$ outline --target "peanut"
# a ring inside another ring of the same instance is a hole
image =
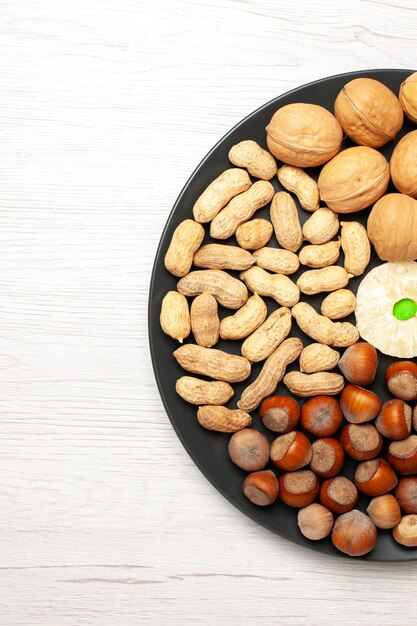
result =
[[[236,231],[236,239],[240,247],[247,250],[255,250],[261,248],[266,245],[272,236],[273,228],[270,222],[262,218],[257,218],[240,225]]]
[[[304,238],[313,244],[324,244],[333,238],[339,230],[339,220],[336,213],[327,208],[320,208],[304,223],[303,230]]]
[[[288,335],[291,329],[292,319],[290,309],[283,307],[274,311],[257,330],[244,341],[241,348],[242,355],[252,362],[258,362],[266,359],[282,342]]]
[[[255,260],[257,265],[263,269],[268,270],[274,273],[288,275],[295,273],[299,268],[300,263],[296,254],[288,250],[269,247],[265,247],[258,250],[254,251],[252,256]]]
[[[297,285],[302,293],[312,295],[325,291],[333,291],[345,287],[352,275],[347,273],[345,269],[340,266],[334,265],[320,269],[308,270],[301,275],[297,281]]]
[[[221,381],[207,381],[188,376],[184,376],[176,381],[176,393],[187,402],[196,405],[222,405],[228,402],[234,394],[233,389],[229,383]]]
[[[267,308],[265,302],[256,294],[249,298],[245,304],[234,315],[224,318],[220,324],[220,336],[225,339],[239,340],[245,338],[258,328],[264,321],[267,315]]]
[[[244,281],[250,290],[260,295],[273,298],[276,302],[282,306],[286,306],[291,307],[299,301],[300,294],[299,289],[287,276],[278,274],[270,274],[258,266],[254,266],[240,274],[240,278]]]
[[[337,347],[347,347],[355,343],[359,340],[359,333],[356,327],[352,324],[348,322],[333,322],[333,328],[334,334],[333,339],[332,346]]]
[[[271,183],[262,180],[256,182],[246,191],[233,198],[216,216],[211,223],[210,230],[211,237],[215,239],[226,239],[234,235],[239,226],[250,219],[256,211],[271,201],[274,193],[274,189]]]
[[[282,342],[267,359],[264,364],[260,373],[253,383],[248,386],[243,392],[241,397],[237,404],[240,409],[246,411],[251,411],[258,407],[262,400],[274,392],[278,384],[284,375],[287,365],[295,361],[301,353],[303,346],[302,341],[297,338],[289,338]]]
[[[333,322],[326,317],[319,315],[307,302],[300,302],[292,308],[292,314],[301,330],[317,342],[327,345],[332,345],[334,335]]]
[[[161,327],[164,332],[181,343],[190,333],[190,314],[187,300],[185,296],[175,291],[169,291],[163,299],[161,307],[160,320]]]
[[[329,346],[317,343],[313,343],[305,347],[301,353],[300,358],[300,371],[304,373],[312,373],[334,369],[339,361],[340,357],[339,352],[329,347]]]
[[[252,266],[256,262],[251,253],[236,246],[231,246],[223,244],[206,244],[198,249],[194,256],[193,263],[196,267],[208,269],[227,270],[236,270],[240,271],[245,270]]]
[[[239,382],[246,379],[250,375],[251,369],[251,363],[245,358],[240,356],[229,354],[218,349],[202,347],[194,344],[185,344],[176,350],[173,354],[180,366],[187,371],[225,382]]]
[[[302,229],[300,223],[297,208],[293,199],[287,192],[279,192],[274,195],[271,205],[270,214],[276,237],[281,247],[286,249],[292,252],[296,252],[301,246],[303,239]]]
[[[333,320],[342,318],[348,316],[354,311],[356,304],[356,297],[349,289],[340,289],[328,295],[323,301],[321,305],[321,314]]]
[[[252,185],[248,174],[245,170],[236,168],[230,168],[219,175],[205,190],[196,201],[193,208],[193,213],[195,221],[201,223],[206,223],[212,220],[227,203],[235,196],[245,191]]]
[[[177,285],[178,291],[187,296],[196,296],[204,292],[212,294],[221,305],[227,308],[236,309],[240,308],[246,301],[248,297],[248,291],[244,284],[227,273],[221,270],[199,270],[191,272],[180,280]]]
[[[354,276],[362,275],[370,260],[371,254],[371,248],[365,227],[358,222],[341,222],[341,242],[345,257],[344,264],[345,269]]]
[[[302,248],[299,253],[299,259],[302,265],[317,269],[318,268],[323,268],[334,264],[338,260],[340,253],[340,238],[336,241],[330,241],[326,243],[318,245],[308,245]]]
[[[199,247],[204,237],[204,228],[199,224],[190,219],[186,219],[177,226],[174,232],[168,249],[166,253],[164,261],[166,269],[175,276],[181,277],[186,275],[190,270],[192,263],[194,254]]]
[[[336,347],[346,347],[358,341],[359,335],[357,328],[352,324],[348,322],[332,322],[329,318],[319,314],[308,304],[304,302],[300,302],[292,308],[292,313],[300,329],[316,341],[323,344]]]
[[[247,140],[234,145],[230,150],[228,156],[229,160],[236,166],[246,168],[250,175],[257,178],[265,180],[269,180],[273,178],[277,171],[276,163],[274,157],[267,151],[263,149],[254,141]]]
[[[209,430],[227,433],[235,432],[244,429],[252,424],[252,417],[247,413],[241,410],[232,410],[222,406],[200,406],[197,412],[197,418],[200,425]]]
[[[320,395],[336,395],[344,388],[344,378],[340,374],[325,372],[320,372],[309,374],[302,373],[297,371],[292,371],[285,375],[283,382],[288,388],[291,393],[298,396],[305,397]]]
[[[278,179],[282,186],[288,191],[295,193],[303,209],[313,212],[319,208],[319,192],[317,182],[306,173],[303,169],[289,165],[283,165],[277,172]]]
[[[196,343],[201,346],[210,348],[218,342],[219,336],[220,322],[218,314],[218,305],[214,296],[207,292],[203,292],[194,299],[191,305],[191,327]]]

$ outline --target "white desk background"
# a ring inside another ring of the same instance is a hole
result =
[[[174,433],[158,395],[149,356],[147,333],[147,298],[150,273],[160,233],[182,185],[201,158],[228,129],[261,104],[297,85],[329,75],[356,69],[417,66],[416,43],[417,6],[414,0],[287,1],[265,0],[73,0],[4,0],[0,5],[0,624],[6,626],[143,626],[221,626],[416,625],[416,565],[380,565],[326,558],[282,540],[250,521],[219,495],[193,464]]]

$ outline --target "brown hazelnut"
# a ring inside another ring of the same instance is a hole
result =
[[[369,390],[355,385],[349,384],[344,389],[341,395],[340,404],[344,416],[350,423],[357,424],[363,423],[373,419],[378,415],[382,407],[382,402],[378,396],[373,392]]]
[[[363,513],[355,509],[340,516],[336,521],[333,527],[332,536],[332,541],[336,548],[350,556],[361,556],[366,554],[372,550],[375,546],[377,541],[377,531],[375,526],[371,519]]]
[[[397,472],[404,475],[411,475],[417,473],[417,435],[411,435],[408,437],[400,441],[393,441],[389,446],[387,456],[388,461]]]
[[[407,514],[417,514],[417,476],[408,476],[406,477],[401,477],[395,490],[395,496],[403,512]]]
[[[272,504],[277,499],[279,491],[279,483],[275,474],[270,470],[264,470],[251,473],[246,478],[243,484],[243,491],[245,496],[254,504],[261,506],[266,506]]]
[[[368,218],[367,227],[368,236],[380,259],[386,261],[414,261],[417,257],[417,238],[409,235],[417,231],[417,201],[405,194],[391,193],[384,196],[374,205]]]
[[[265,427],[274,432],[282,434],[289,432],[294,429],[298,422],[300,417],[300,408],[298,402],[289,396],[272,396],[263,400],[260,406],[260,417]]]
[[[388,366],[385,375],[385,380],[390,393],[400,399],[406,401],[417,400],[417,364],[411,361],[397,361]]]
[[[385,402],[375,423],[377,429],[382,435],[392,440],[399,440],[407,438],[410,434],[411,430],[412,414],[412,408],[403,401],[398,399],[395,399]]]
[[[267,133],[267,144],[270,151],[276,158],[285,163],[300,167],[311,167],[320,165],[326,162],[339,152],[343,136],[343,132],[336,118],[326,109],[318,105],[303,103],[294,103],[282,107],[276,111],[266,129]]]
[[[367,509],[367,513],[377,527],[383,529],[389,529],[398,525],[401,518],[401,513],[399,504],[396,499],[392,494],[386,494],[379,496],[372,499]]]
[[[322,438],[314,441],[312,445],[312,456],[310,464],[311,470],[318,476],[324,478],[328,478],[336,476],[341,471],[344,460],[344,451],[341,445],[336,439],[328,438]]]
[[[315,396],[304,403],[301,410],[301,424],[306,431],[318,437],[327,437],[335,434],[343,420],[343,415],[339,403],[335,398],[328,396]]]
[[[392,180],[395,186],[400,192],[411,196],[417,199],[417,130],[409,133],[402,137],[395,147],[390,160],[390,167]]]
[[[277,467],[284,471],[292,471],[297,470],[309,464],[311,460],[312,454],[311,445],[306,435],[298,431],[292,431],[292,432],[279,436],[271,443],[270,450],[270,458],[272,463]]]
[[[249,472],[257,471],[263,469],[267,463],[269,458],[269,443],[266,437],[255,429],[247,428],[234,433],[230,439],[228,449],[231,460],[240,468]]]
[[[373,424],[347,424],[343,429],[340,437],[340,441],[348,455],[352,458],[359,461],[369,460],[375,458],[381,452],[383,441],[382,437]]]
[[[299,528],[302,534],[310,540],[319,540],[324,538],[329,535],[332,529],[334,521],[332,513],[322,505],[318,503],[313,503],[306,507],[299,510],[297,518]]]
[[[383,145],[394,138],[403,125],[403,112],[400,102],[393,92],[381,82],[368,78],[357,78],[346,84],[336,98],[334,108],[336,117],[347,135],[358,144],[375,148]]]
[[[401,521],[398,526],[393,529],[393,536],[396,541],[402,545],[409,547],[417,547],[417,515],[410,514],[402,517]]]
[[[320,490],[320,502],[332,512],[335,514],[342,514],[354,508],[358,499],[358,492],[356,486],[349,479],[344,476],[337,476],[324,481]]]
[[[399,99],[404,111],[408,118],[417,124],[417,72],[416,72],[408,76],[406,80],[402,83],[400,88]]]
[[[312,503],[319,493],[320,485],[317,477],[311,470],[300,470],[295,472],[283,473],[279,479],[279,494],[282,501],[289,506],[294,507],[305,507]]]
[[[383,458],[379,458],[360,463],[357,467],[355,473],[355,485],[361,492],[369,496],[377,496],[386,494],[397,485],[398,480],[391,466]]]
[[[386,191],[390,177],[389,166],[384,156],[376,150],[363,146],[357,146],[342,151],[323,167],[318,178],[320,197],[330,209],[338,213],[350,213],[367,208],[379,199]]]
[[[366,342],[359,342],[352,345],[347,348],[339,361],[338,366],[345,377],[350,383],[361,386],[369,386],[373,381],[375,377],[378,365],[378,357],[375,347]]]

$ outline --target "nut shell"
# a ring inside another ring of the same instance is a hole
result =
[[[397,144],[392,154],[390,162],[390,167],[392,180],[395,186],[400,192],[411,196],[417,199],[417,130],[405,135]]]
[[[346,84],[338,95],[335,102],[335,115],[346,134],[359,145],[374,147],[379,147],[393,139],[401,128],[403,123],[403,112],[400,102],[391,90],[382,83],[376,80],[368,78],[357,78]]]
[[[318,181],[319,190],[322,201],[326,203],[329,208],[338,213],[349,213],[365,209],[378,200],[386,191],[390,178],[390,174],[388,162],[380,152],[365,146],[358,146],[344,150],[322,168]]]
[[[417,238],[415,234],[417,230],[417,201],[405,194],[394,193],[386,195],[375,204],[369,216],[367,226],[368,236],[381,260],[388,261],[414,261],[417,257]]]
[[[299,167],[308,167],[317,166],[325,163],[339,152],[343,136],[342,128],[334,116],[329,111],[318,105],[303,103],[294,103],[282,107],[275,113],[266,129],[267,133],[267,144],[271,153],[281,161],[288,164]]]
[[[400,88],[399,99],[404,111],[408,118],[417,123],[417,72],[412,74],[402,83]]]

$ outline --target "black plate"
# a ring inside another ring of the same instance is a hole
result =
[[[414,70],[372,70],[338,75],[308,84],[276,98],[249,115],[222,138],[201,162],[183,188],[172,210],[161,238],[156,257],[151,280],[149,302],[149,333],[152,361],[159,390],[168,415],[181,441],[195,463],[221,494],[248,516],[275,533],[299,544],[323,553],[344,556],[334,548],[329,539],[316,542],[309,541],[299,532],[296,519],[297,511],[277,502],[269,507],[256,507],[242,495],[242,483],[246,474],[231,462],[227,451],[229,436],[205,430],[198,423],[195,416],[197,408],[183,401],[175,392],[175,381],[185,373],[176,362],[171,353],[180,345],[163,333],[159,324],[159,315],[162,300],[167,291],[176,289],[177,279],[165,269],[163,260],[174,230],[181,221],[192,216],[192,208],[197,198],[214,178],[231,165],[227,157],[230,146],[246,139],[253,139],[265,148],[265,127],[276,110],[286,104],[297,102],[305,102],[319,104],[332,111],[335,98],[346,82],[361,76],[380,80],[397,94],[401,83]],[[376,548],[363,559],[370,561],[410,561],[417,559],[417,551],[400,546],[393,539],[390,531],[380,531]],[[386,367],[393,359],[380,354],[380,362],[375,384],[372,388],[384,400],[389,398],[383,381],[383,374]],[[234,386],[236,394],[228,406],[234,407],[244,387],[257,376],[261,367],[262,363],[253,365],[251,378]],[[416,127],[406,118],[403,128],[396,139],[382,148],[381,152],[388,158],[399,138]],[[215,347],[239,354],[242,342],[220,341]],[[359,220],[365,224],[370,210],[366,210],[359,213],[343,216],[342,220]],[[271,441],[275,435],[264,428],[255,410],[253,426],[263,432]],[[290,335],[301,337],[305,345],[312,341],[300,331],[295,321]],[[323,295],[302,297],[318,309]],[[353,460],[344,467],[344,473],[351,478],[356,464]],[[349,281],[349,288],[355,292],[363,277],[358,277]],[[256,217],[268,217],[269,206],[256,212]],[[369,498],[362,497],[357,506],[364,511]],[[300,218],[303,223],[311,214],[299,209]],[[374,253],[368,271],[380,263]],[[288,394],[286,387],[280,384],[276,393]],[[267,298],[269,314],[277,305]],[[220,308],[220,317],[234,313]],[[311,168],[308,172],[316,178],[319,169]],[[282,189],[276,178],[272,182],[277,191]],[[351,141],[345,140],[343,148],[353,145]],[[228,243],[237,245],[233,237]],[[211,240],[206,233],[205,243]],[[296,363],[288,369],[297,369]],[[267,245],[274,245],[273,240]]]

